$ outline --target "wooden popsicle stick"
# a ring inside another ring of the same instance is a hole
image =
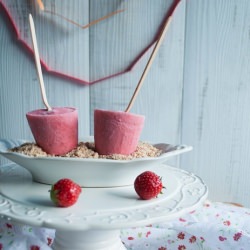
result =
[[[163,40],[170,24],[172,17],[170,16],[167,20],[165,24],[158,40],[154,48],[148,61],[141,77],[138,83],[131,99],[125,111],[125,112],[129,112],[136,98],[143,83],[150,68],[156,55]]]
[[[31,33],[33,46],[35,58],[35,61],[37,72],[40,85],[40,88],[43,102],[46,107],[48,111],[51,111],[52,109],[50,105],[48,103],[45,89],[42,72],[40,61],[40,58],[38,49],[36,36],[34,22],[31,14],[29,14],[29,20]]]

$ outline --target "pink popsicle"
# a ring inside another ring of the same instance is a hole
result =
[[[69,152],[77,146],[78,142],[78,113],[75,108],[67,107],[54,107],[51,112],[44,109],[34,110],[26,114],[27,119],[31,130],[33,135],[36,142],[46,153],[54,155],[62,155]]]
[[[98,153],[104,155],[116,154],[120,154],[127,155],[133,153],[136,149],[144,123],[145,117],[141,115],[134,114],[121,111],[112,111],[95,109],[94,114],[94,133],[95,147]]]

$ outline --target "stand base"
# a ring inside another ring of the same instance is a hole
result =
[[[120,236],[120,230],[102,230],[76,231],[61,231],[57,230],[55,235],[55,239],[53,244],[52,249],[57,250],[114,250],[127,250],[121,241]]]

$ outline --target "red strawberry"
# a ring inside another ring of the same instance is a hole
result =
[[[70,179],[65,178],[60,180],[53,185],[50,191],[50,197],[51,199],[57,206],[62,207],[67,207],[71,206],[76,203],[81,192],[81,187]]]
[[[146,200],[148,200],[157,197],[158,194],[161,193],[163,187],[161,178],[156,174],[154,172],[148,171],[143,172],[143,173],[136,177],[134,184],[134,187],[137,194],[138,194],[141,199]]]

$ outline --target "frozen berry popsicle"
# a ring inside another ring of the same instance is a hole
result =
[[[67,153],[76,147],[78,143],[78,113],[75,108],[67,107],[54,107],[50,112],[46,109],[41,109],[30,111],[26,115],[31,131],[36,142],[46,153],[53,155],[62,155]]]
[[[142,129],[143,129],[145,117],[144,116],[121,111],[113,111],[97,109],[94,112],[94,132],[95,148],[98,153],[102,155],[119,154],[127,155],[132,153],[136,150]]]

